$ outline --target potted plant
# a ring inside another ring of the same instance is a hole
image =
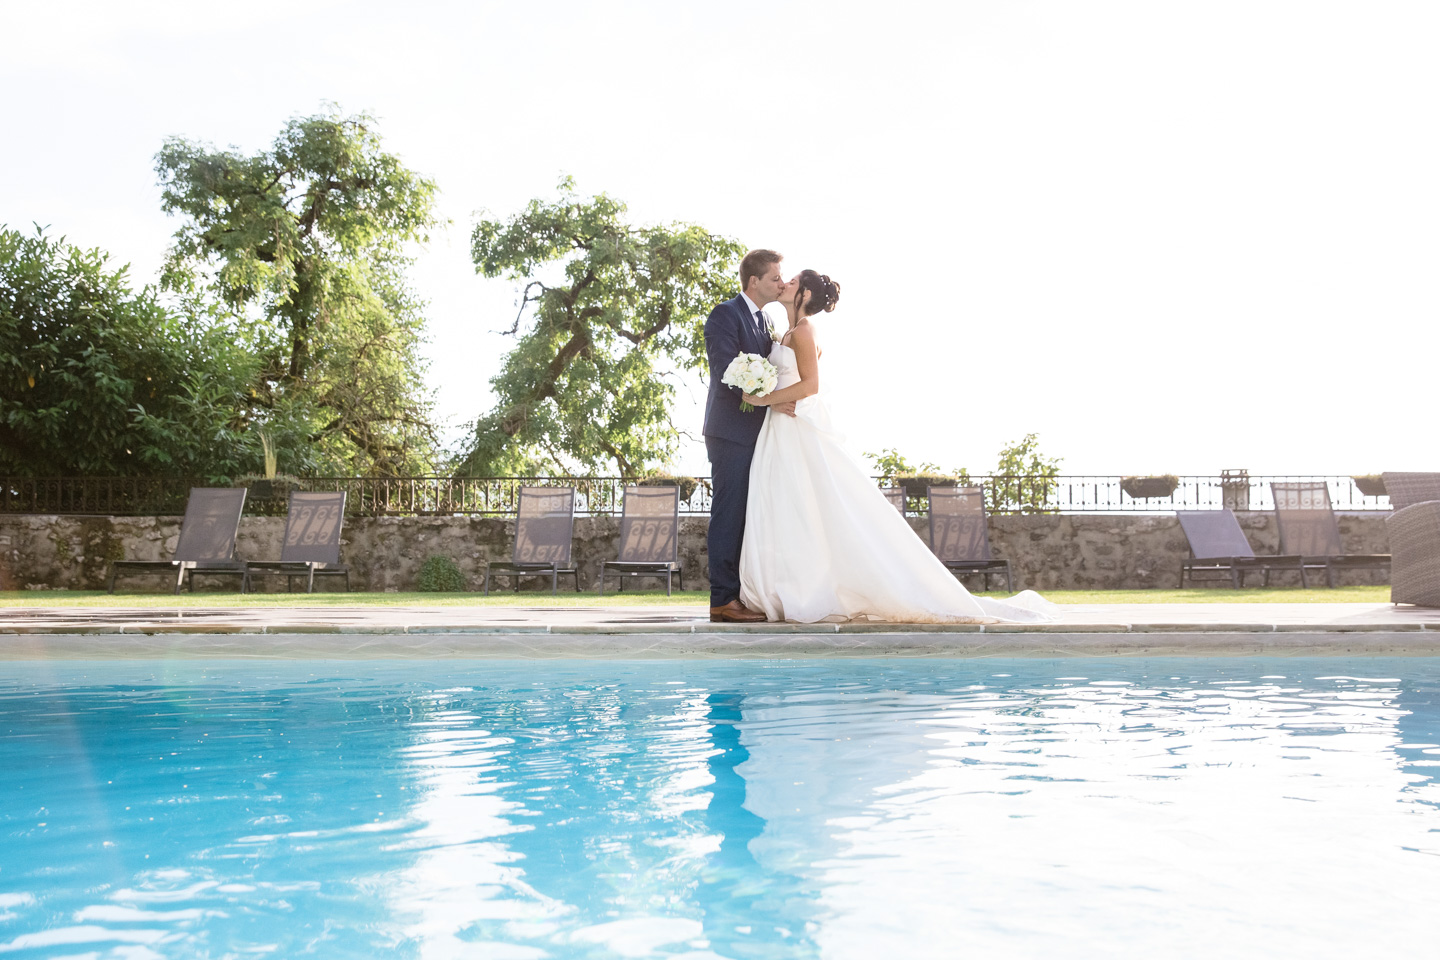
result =
[[[681,476],[676,476],[663,472],[654,472],[638,480],[637,484],[643,486],[673,486],[679,488],[679,494],[681,502],[688,502],[696,489],[698,482],[695,477]]]
[[[1160,498],[1172,496],[1180,481],[1176,475],[1133,476],[1121,477],[1121,489],[1132,498]]]
[[[1369,475],[1355,475],[1350,478],[1363,496],[1385,496],[1387,492],[1382,475],[1373,474]]]

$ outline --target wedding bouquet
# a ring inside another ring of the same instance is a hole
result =
[[[774,390],[778,381],[777,369],[766,359],[757,354],[742,353],[733,360],[722,377],[722,384],[737,387],[745,394],[762,397]],[[742,400],[739,408],[745,412],[753,411],[754,406]]]

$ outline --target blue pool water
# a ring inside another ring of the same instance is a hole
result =
[[[0,664],[0,953],[7,957],[166,958],[278,957],[555,958],[1435,956],[1440,880],[1440,662],[1433,660],[1197,660],[1080,661],[412,662]]]

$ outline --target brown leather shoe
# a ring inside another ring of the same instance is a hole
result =
[[[751,610],[746,607],[738,600],[734,600],[722,606],[710,606],[710,621],[718,623],[757,623],[766,622],[766,616],[762,613]]]

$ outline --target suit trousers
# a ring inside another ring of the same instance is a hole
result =
[[[707,542],[712,606],[722,606],[740,597],[739,564],[744,534],[751,462],[755,451],[755,443],[742,443],[706,435],[705,440],[712,476],[712,500]]]

